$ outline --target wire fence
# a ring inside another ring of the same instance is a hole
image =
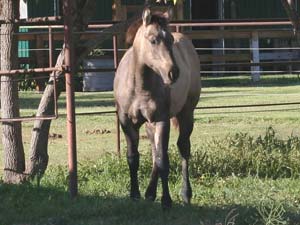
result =
[[[243,108],[256,108],[265,107],[284,106],[299,105],[300,107],[300,102],[286,102],[284,103],[275,103],[257,104],[253,104],[235,105],[227,105],[209,106],[204,106],[194,108],[197,110],[201,110],[220,109],[224,109]],[[108,111],[90,112],[86,112],[76,113],[76,115],[80,116],[95,115],[114,114],[117,112],[114,110],[106,110]],[[59,116],[66,116],[66,114],[59,114]],[[243,112],[237,112],[240,113],[245,113]],[[292,109],[295,110],[297,109]]]

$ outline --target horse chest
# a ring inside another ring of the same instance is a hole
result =
[[[157,104],[153,99],[143,98],[137,97],[139,98],[135,98],[130,105],[128,111],[128,115],[133,122],[133,123],[137,123],[142,120],[145,120],[149,122],[153,122],[155,119],[157,112],[157,108],[158,110]]]

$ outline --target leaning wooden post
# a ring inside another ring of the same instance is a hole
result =
[[[254,31],[252,34],[252,36],[250,42],[251,54],[252,52],[251,61],[253,63],[258,63],[260,62],[259,45],[259,36],[257,31]],[[260,67],[259,65],[257,66],[251,66],[251,71],[252,81],[254,82],[258,82],[260,79]]]

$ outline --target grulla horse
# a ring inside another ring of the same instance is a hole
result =
[[[139,143],[139,129],[145,123],[147,135],[151,143],[153,164],[150,181],[145,194],[145,198],[154,201],[156,197],[158,178],[161,177],[162,189],[161,205],[165,208],[171,207],[172,201],[168,188],[169,165],[168,149],[170,130],[170,118],[178,128],[179,134],[177,144],[182,160],[182,172],[183,180],[181,193],[184,203],[190,203],[192,192],[189,176],[188,167],[191,147],[190,138],[193,128],[194,119],[193,112],[199,100],[201,87],[200,74],[200,65],[198,56],[191,41],[184,35],[180,33],[171,33],[168,24],[170,16],[170,10],[165,13],[153,13],[147,8],[143,10],[142,18],[134,23],[128,30],[128,37],[132,39],[132,45],[124,55],[117,69],[114,81],[114,94],[119,120],[127,142],[127,157],[130,173],[130,197],[134,199],[140,198],[138,179],[139,157],[138,147]]]

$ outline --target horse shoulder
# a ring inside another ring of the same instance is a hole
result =
[[[132,49],[130,48],[124,55],[121,60],[115,74],[114,83],[114,96],[119,105],[126,104],[128,104],[123,100],[128,98],[129,100],[132,87],[131,77],[132,59],[131,60],[132,54]]]

